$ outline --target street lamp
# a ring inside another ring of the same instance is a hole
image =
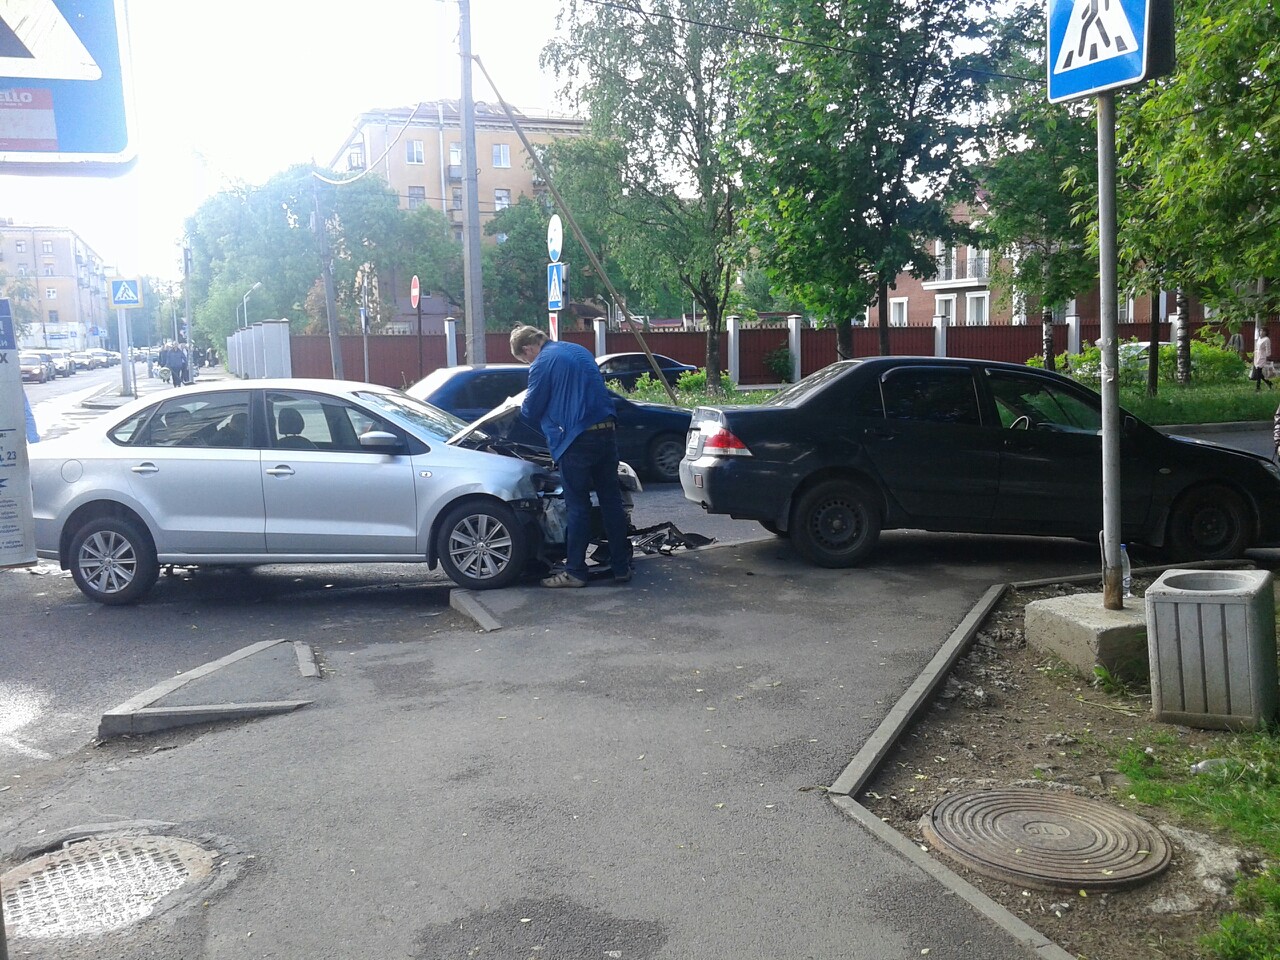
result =
[[[244,319],[244,325],[247,329],[248,324],[247,305],[247,301],[251,293],[263,286],[261,282],[255,282],[253,286],[245,293],[242,299]]]

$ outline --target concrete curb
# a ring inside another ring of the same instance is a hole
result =
[[[449,599],[450,608],[475,622],[479,629],[485,632],[500,630],[503,626],[480,600],[476,592],[461,587],[450,590]]]
[[[298,700],[219,704],[173,707],[156,707],[156,703],[187,684],[275,645],[291,641],[279,639],[258,642],[157,684],[102,715],[97,738],[104,740],[123,735],[155,732],[180,726],[288,712],[309,704],[312,700]],[[305,674],[302,651],[297,648],[300,670],[303,676],[318,676],[309,646],[303,645],[313,673]]]

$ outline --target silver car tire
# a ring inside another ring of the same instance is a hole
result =
[[[105,605],[124,605],[139,602],[151,589],[157,580],[159,568],[154,548],[148,536],[132,521],[115,517],[99,517],[90,520],[77,531],[71,542],[69,556],[72,575],[77,586],[88,598]]]
[[[530,549],[529,536],[510,507],[497,501],[468,501],[451,507],[445,514],[437,533],[437,554],[446,573],[459,586],[476,590],[497,589],[509,586],[521,577],[529,561]]]

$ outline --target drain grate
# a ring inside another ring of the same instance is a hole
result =
[[[103,933],[145,919],[160,900],[190,881],[210,875],[216,854],[188,841],[159,837],[99,838],[80,842],[24,863],[0,877],[5,923],[12,938],[58,938]]]
[[[1040,889],[1115,890],[1145,882],[1169,866],[1173,850],[1159,830],[1132,814],[1103,803],[1087,799],[1032,790],[1004,789],[950,795],[937,803],[920,821],[925,836],[942,852],[987,876]]]

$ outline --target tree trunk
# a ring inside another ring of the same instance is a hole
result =
[[[1158,390],[1159,360],[1159,329],[1160,325],[1159,314],[1160,293],[1154,293],[1151,297],[1151,312],[1149,328],[1149,350],[1147,376],[1147,396],[1152,397],[1157,396]]]
[[[836,324],[837,342],[837,360],[845,360],[852,359],[853,355],[852,321],[847,318],[838,320]]]
[[[722,317],[719,304],[715,304],[710,308],[704,303],[704,318],[707,324],[705,364],[706,376],[706,388],[708,395],[721,395],[721,373],[720,334],[722,323]]]
[[[877,298],[880,356],[890,356],[888,283],[885,281],[880,283],[878,290]]]
[[[1042,313],[1042,357],[1045,370],[1055,371],[1053,317],[1052,309],[1046,307]]]
[[[1179,287],[1176,294],[1177,314],[1180,320],[1176,345],[1176,381],[1182,385],[1190,384],[1191,376],[1189,310],[1187,297],[1183,288]]]

